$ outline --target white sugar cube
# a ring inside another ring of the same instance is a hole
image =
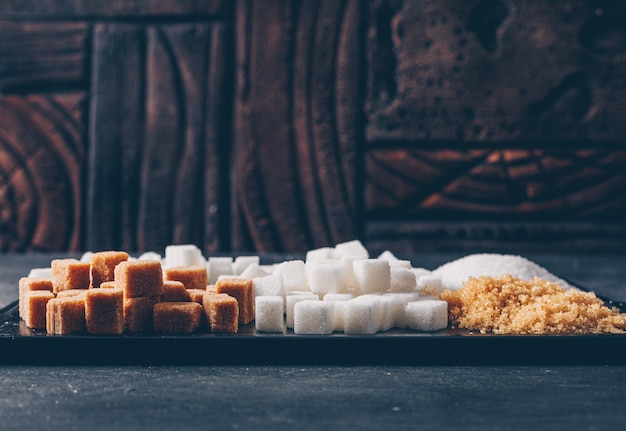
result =
[[[86,263],[91,263],[93,252],[89,251],[83,253],[80,259],[81,262]]]
[[[389,304],[393,326],[401,329],[407,327],[406,318],[406,305],[410,302],[418,300],[420,296],[417,292],[403,293],[405,292],[399,292],[397,293],[385,293],[383,296],[386,300],[390,302]]]
[[[344,332],[347,334],[373,334],[381,330],[383,324],[384,314],[384,307],[381,299],[375,295],[362,295],[351,300],[345,303],[344,310]]]
[[[284,311],[283,298],[278,296],[255,296],[255,327],[257,331],[266,332],[283,332],[284,328]]]
[[[29,271],[28,277],[37,278],[48,279],[52,280],[52,272],[51,268],[34,268]]]
[[[410,267],[411,271],[415,274],[416,278],[416,279],[422,276],[431,274],[431,271],[427,269],[419,267]]]
[[[383,295],[379,295],[379,299],[382,305],[383,309],[383,316],[381,322],[380,331],[386,331],[391,329],[395,327],[396,325],[394,311],[394,306],[393,301],[389,298]]]
[[[307,265],[327,260],[330,260],[334,258],[334,249],[330,247],[324,247],[315,249],[306,252],[305,262]]]
[[[233,265],[233,275],[240,275],[247,269],[249,265],[254,264],[259,265],[260,261],[260,256],[236,256]]]
[[[397,259],[399,260],[391,261],[389,265],[393,268],[404,268],[410,270],[412,266],[411,265],[411,261],[407,260],[403,260]]]
[[[253,294],[255,297],[260,296],[277,296],[284,300],[285,296],[285,292],[282,277],[272,274],[261,277],[256,277],[252,279],[253,283]]]
[[[409,269],[402,267],[393,267],[393,265],[390,269],[390,290],[396,292],[409,292],[415,289],[417,287],[415,274]]]
[[[308,290],[296,290],[288,292],[286,292],[286,296],[302,296],[302,295],[306,296],[315,297],[316,299],[320,299],[319,295],[316,294],[310,290],[306,289]]]
[[[356,283],[353,267],[353,262],[359,258],[354,257],[350,257],[346,256],[339,259],[346,267],[347,269],[348,279],[348,283],[349,289],[355,289]]]
[[[391,285],[391,276],[389,263],[385,260],[373,259],[358,259],[353,261],[353,270],[355,282],[355,288],[360,294],[371,293],[378,293],[388,291]]]
[[[391,251],[387,250],[378,255],[378,259],[388,261],[391,267],[400,267],[410,269],[411,267],[411,262],[408,260],[404,260],[400,259],[394,255]]]
[[[442,285],[441,278],[439,275],[430,274],[426,275],[423,275],[417,279],[416,284],[418,290],[426,290],[426,292],[438,292],[442,290]]]
[[[378,259],[386,260],[389,262],[400,260],[390,251],[388,250],[384,250],[378,257]]]
[[[297,294],[290,294],[286,296],[285,301],[285,319],[287,328],[294,328],[294,308],[297,303],[306,300],[319,300],[318,296],[311,292],[307,293]]]
[[[308,290],[308,285],[305,264],[303,260],[291,260],[289,261],[284,261],[277,265],[273,272],[273,274],[282,276],[285,289],[286,292],[301,290]]]
[[[334,330],[334,302],[315,300],[304,300],[296,303],[294,307],[294,333],[299,334],[331,334]]]
[[[146,261],[155,261],[162,262],[163,258],[159,253],[150,251],[149,252],[145,252],[138,256],[137,260]]]
[[[362,243],[358,240],[353,240],[351,241],[344,242],[335,245],[334,251],[336,256],[340,258],[346,256],[351,256],[360,259],[369,259],[369,254],[367,250]]]
[[[272,274],[274,271],[277,265],[278,264],[263,264],[265,265],[260,265],[258,266],[268,274]]]
[[[311,291],[319,295],[324,295],[330,293],[339,293],[346,292],[349,287],[350,276],[347,265],[338,261],[337,262],[325,261],[325,262],[313,264],[309,266],[308,277],[308,281]]]
[[[208,284],[215,284],[218,279],[222,276],[233,276],[233,257],[209,257],[207,262],[208,280]]]
[[[445,329],[448,324],[448,306],[447,301],[431,299],[423,299],[413,302],[409,302],[406,307],[406,312],[407,326],[411,329],[422,331],[435,331]]]
[[[325,301],[329,301],[342,302],[348,301],[354,298],[355,297],[351,294],[347,293],[329,293],[324,295],[322,299]]]
[[[344,319],[345,321],[344,312],[345,306],[347,302],[354,298],[352,294],[344,293],[329,293],[323,296],[323,301],[331,302],[335,302],[334,312],[334,316],[333,318],[335,331],[344,331]]]
[[[190,244],[184,244],[180,245],[170,245],[165,248],[165,256],[164,260],[166,268],[171,268],[179,266],[190,266],[205,265],[205,260],[200,249],[196,245]]]
[[[271,274],[265,270],[258,264],[252,263],[239,275],[242,278],[253,280],[254,278],[258,278],[266,276]]]

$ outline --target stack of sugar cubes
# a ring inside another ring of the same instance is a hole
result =
[[[253,287],[255,329],[260,332],[285,332],[285,327],[292,329],[295,334],[330,334],[334,332],[342,332],[346,334],[372,334],[394,328],[430,331],[445,329],[448,323],[448,302],[418,292],[422,291],[435,292],[441,289],[441,278],[427,269],[412,267],[411,261],[398,259],[391,251],[385,251],[375,258],[371,258],[368,251],[358,239],[337,244],[333,247],[324,247],[308,251],[304,260],[289,260],[271,265],[260,265],[260,256],[214,257],[204,258],[200,249],[194,245],[171,245],[166,247],[163,259],[158,253],[149,252],[139,256],[139,260],[161,260],[164,270],[177,266],[206,265],[209,285],[213,285],[221,278],[243,278],[252,281]]]
[[[422,296],[418,293],[420,289],[429,288],[436,291],[440,286],[440,280],[425,269],[412,267],[409,261],[399,259],[387,250],[376,258],[370,258],[369,253],[360,241],[354,240],[327,247],[307,251],[305,260],[289,260],[271,265],[260,265],[259,256],[209,257],[206,263],[210,285],[225,277],[237,277],[252,280],[255,311],[255,327],[258,332],[284,332],[285,327],[290,328],[297,334],[329,334],[335,332],[343,332],[347,334],[372,334],[394,328],[408,328],[420,331],[437,331],[447,327],[447,302],[432,297]],[[195,264],[201,257],[199,250],[193,251],[183,249],[190,246],[171,246],[166,249],[165,266]],[[181,254],[185,254],[191,261],[185,259],[179,260]]]

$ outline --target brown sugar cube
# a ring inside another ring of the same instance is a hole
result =
[[[55,298],[48,300],[46,308],[46,328],[48,333],[53,334],[69,334],[84,333],[86,329],[85,316],[85,304],[84,299],[80,296],[73,296],[62,298]]]
[[[24,297],[25,304],[24,319],[26,326],[33,329],[46,329],[46,306],[48,301],[54,298],[54,294],[50,291],[46,290],[27,291]]]
[[[109,281],[101,283],[100,288],[105,288],[103,289],[112,288],[118,288],[116,283],[114,282],[116,281]]]
[[[88,289],[90,284],[90,264],[86,262],[82,262],[73,258],[67,258],[65,259],[55,259],[51,261],[53,292],[57,293],[64,290],[73,289]]]
[[[196,265],[198,266],[180,266],[166,269],[165,274],[165,279],[179,281],[183,283],[187,289],[206,289],[208,282],[208,274],[205,266]]]
[[[123,291],[118,288],[110,288],[106,289],[91,289],[87,291],[85,298],[85,316],[87,332],[91,334],[122,334],[124,330],[123,297]]]
[[[206,290],[206,292],[214,294],[217,293],[216,289],[216,285],[214,284],[210,284],[212,285],[208,285],[205,290]]]
[[[128,253],[121,251],[105,251],[93,253],[91,260],[91,284],[93,288],[99,288],[103,282],[112,281],[114,280],[114,269],[120,262],[127,261],[129,257]]]
[[[21,277],[18,283],[19,291],[19,304],[18,309],[20,318],[24,319],[25,313],[25,309],[26,301],[25,296],[27,292],[34,291],[52,291],[53,289],[52,281],[48,279],[41,278],[27,277]]]
[[[161,296],[161,302],[191,302],[191,297],[187,290],[182,282],[170,280],[163,280],[163,293]]]
[[[86,292],[87,294],[88,289],[69,289],[59,292],[56,296],[56,297],[61,298],[83,295],[83,299]]]
[[[208,326],[211,332],[220,333],[238,333],[238,328],[239,306],[237,300],[233,297],[226,294],[206,294],[203,299],[203,306],[204,312]]]
[[[206,290],[200,289],[187,289],[187,291],[190,296],[192,302],[196,302],[202,305],[205,294],[210,294]],[[204,312],[202,314],[202,322],[200,326],[201,330],[207,329],[208,324],[207,323],[207,319]]]
[[[154,328],[154,332],[173,333],[191,333],[198,329],[202,321],[202,315],[203,307],[199,304],[195,302],[162,302],[155,305],[153,310]]]
[[[190,298],[192,302],[196,302],[202,304],[204,295],[208,294],[206,290],[202,289],[187,289],[187,292],[190,296]]]
[[[145,332],[151,332],[153,328],[153,309],[156,304],[160,302],[160,296],[153,296],[149,297],[124,298],[123,305],[123,310],[125,325],[125,330],[132,333]]]
[[[217,280],[216,284],[216,293],[225,293],[235,298],[239,305],[239,324],[245,325],[251,322],[254,318],[254,307],[253,284],[252,280],[237,278],[225,278]]]
[[[161,264],[157,261],[139,260],[134,261],[124,261],[119,263],[114,269],[116,286],[122,289],[126,298],[160,296],[163,292],[163,277]]]

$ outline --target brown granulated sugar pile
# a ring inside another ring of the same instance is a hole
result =
[[[449,323],[453,326],[483,333],[491,332],[497,334],[577,334],[600,333],[624,333],[626,329],[626,314],[620,314],[617,309],[609,309],[593,293],[570,289],[566,290],[558,284],[537,278],[528,281],[507,275],[499,277],[484,276],[468,279],[461,289],[455,291],[445,290],[438,295],[448,302]]]

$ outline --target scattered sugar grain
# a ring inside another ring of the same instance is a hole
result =
[[[626,329],[626,314],[620,314],[617,309],[609,309],[593,292],[585,292],[575,289],[565,289],[558,283],[538,278],[526,280],[509,275],[494,277],[488,276],[470,277],[461,289],[453,290],[444,290],[439,296],[449,303],[449,319],[452,325],[483,333],[490,332],[500,334],[576,334],[599,333],[624,333]]]
[[[496,277],[507,275],[519,278],[523,280],[532,280],[536,277],[549,281],[558,283],[565,288],[572,288],[569,284],[551,273],[539,265],[522,256],[491,253],[483,253],[469,255],[449,262],[435,269],[432,274],[440,276],[443,289],[455,290],[460,289],[467,280],[471,277],[487,276]]]

